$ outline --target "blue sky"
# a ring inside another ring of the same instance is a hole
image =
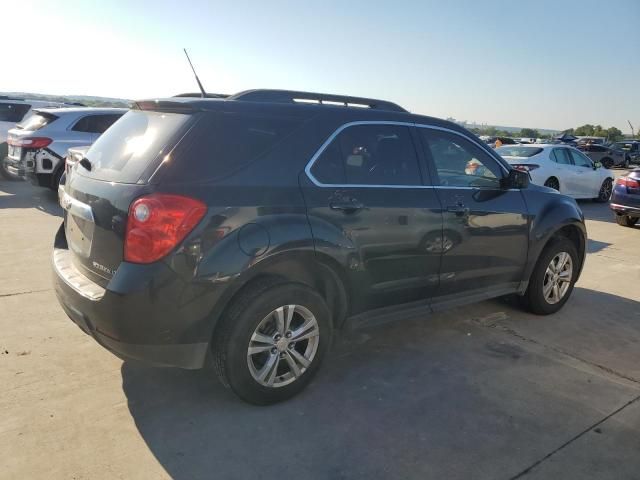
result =
[[[640,0],[515,2],[511,1],[258,1],[117,1],[99,2],[0,0],[3,17],[3,73],[0,77],[0,91],[24,91],[58,94],[82,94],[134,98],[167,96],[196,89],[181,49],[187,47],[207,91],[230,93],[249,88],[284,88],[377,97],[395,101],[413,112],[491,124],[560,129],[591,123],[628,130],[627,119],[640,128]]]

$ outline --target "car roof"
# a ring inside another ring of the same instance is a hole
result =
[[[281,90],[248,90],[223,98],[173,97],[140,100],[133,102],[133,109],[152,110],[182,113],[201,111],[217,111],[244,110],[272,108],[285,111],[307,112],[310,117],[321,113],[327,115],[344,116],[346,121],[391,121],[437,125],[454,131],[468,133],[466,129],[455,123],[434,117],[412,113],[398,105],[389,101],[367,98],[308,92]]]
[[[50,108],[44,107],[42,108],[35,108],[34,111],[54,114],[58,116],[60,115],[69,114],[80,113],[95,114],[124,113],[129,110],[125,108],[106,107],[102,108],[98,107],[66,107],[56,108],[54,107]]]

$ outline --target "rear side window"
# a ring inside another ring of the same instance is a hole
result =
[[[408,127],[388,124],[375,124],[352,126],[344,130],[331,142],[314,163],[311,169],[312,175],[320,182],[326,184],[374,185],[421,185],[421,177],[415,148]]]
[[[76,122],[76,123],[72,128],[73,131],[82,132],[102,134],[118,119],[122,116],[119,114],[103,114],[99,115],[89,115],[85,116]]]
[[[21,121],[30,108],[30,104],[6,103],[0,103],[0,121],[5,122],[9,122],[16,123]]]
[[[202,180],[209,180],[226,176],[249,164],[267,155],[289,135],[301,125],[302,120],[288,117],[232,113],[208,113],[203,116],[189,133],[177,146],[171,155],[175,162],[170,162],[166,176],[172,180],[180,182]]]
[[[572,164],[571,158],[570,158],[568,150],[565,148],[560,148],[552,150],[552,160],[559,164],[570,165]]]
[[[17,125],[18,128],[29,131],[36,131],[54,122],[58,117],[52,114],[43,112],[39,112],[28,116],[24,121]]]
[[[78,174],[99,180],[123,183],[136,183],[144,171],[158,156],[166,153],[167,144],[189,119],[189,115],[136,110],[131,110],[121,117],[105,134],[100,136],[87,152],[86,157],[91,163],[92,167],[90,171],[83,168],[78,170]]]

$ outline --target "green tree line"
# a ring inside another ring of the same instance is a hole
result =
[[[621,130],[615,127],[604,128],[600,125],[587,124],[574,128],[568,129],[563,132],[571,135],[580,136],[590,136],[603,137],[612,142],[622,139],[624,136]],[[496,127],[487,126],[480,128],[473,128],[470,130],[478,135],[497,136],[525,138],[550,138],[556,135],[548,134],[541,134],[538,130],[530,128],[523,128],[518,132],[509,131],[497,129]]]

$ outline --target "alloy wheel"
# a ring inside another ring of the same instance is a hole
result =
[[[566,252],[558,252],[552,259],[545,272],[543,284],[543,295],[546,302],[550,304],[555,304],[559,302],[563,299],[570,287],[573,275],[573,264],[571,256]]]
[[[608,201],[612,193],[612,182],[609,178],[603,182],[599,194],[600,200],[604,201]]]
[[[310,310],[300,305],[291,304],[278,307],[262,319],[256,328],[250,339],[247,352],[247,361],[250,372],[255,381],[262,386],[276,388],[290,384],[296,380],[309,368],[318,350],[319,340],[319,326],[315,317]]]

